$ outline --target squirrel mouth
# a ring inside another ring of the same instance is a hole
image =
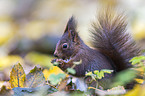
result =
[[[67,57],[62,57],[63,60],[67,59],[65,58]]]
[[[71,58],[70,56],[70,58],[62,57],[62,58],[65,62],[69,62]]]

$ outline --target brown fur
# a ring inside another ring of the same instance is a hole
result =
[[[126,33],[126,28],[127,24],[125,20],[125,17],[121,14],[118,15],[117,13],[113,14],[110,11],[106,10],[99,15],[97,23],[95,21],[93,24],[93,30],[91,31],[93,39],[92,43],[95,49],[92,49],[87,46],[81,39],[78,34],[76,28],[76,23],[74,17],[70,18],[67,25],[64,33],[60,40],[57,44],[56,49],[54,53],[54,55],[62,59],[59,59],[60,64],[59,66],[62,70],[66,70],[68,67],[72,67],[73,63],[74,62],[82,60],[82,64],[78,65],[74,68],[76,72],[75,76],[85,76],[85,72],[87,71],[91,71],[105,69],[110,69],[115,71],[113,72],[118,72],[128,68],[132,65],[128,63],[131,58],[137,55],[138,55],[139,51],[134,42],[128,33]],[[67,44],[67,48],[62,47],[65,42]],[[64,60],[69,59],[67,62]],[[109,76],[113,75],[111,74],[112,75],[107,75]]]

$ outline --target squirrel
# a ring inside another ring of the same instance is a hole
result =
[[[111,76],[116,73],[129,68],[133,66],[129,62],[129,60],[135,56],[139,56],[140,50],[137,46],[136,42],[133,39],[129,33],[127,33],[127,25],[126,16],[123,14],[116,13],[109,10],[105,11],[100,13],[98,17],[97,16],[97,21],[93,22],[92,30],[90,30],[93,48],[91,48],[85,44],[81,38],[80,37],[77,31],[77,26],[75,18],[72,16],[69,20],[67,24],[64,32],[61,38],[58,42],[55,49],[54,56],[58,58],[51,61],[54,62],[59,62],[59,66],[62,70],[66,70],[68,68],[72,67],[74,62],[82,60],[81,64],[75,66],[74,68],[76,72],[77,73],[73,76],[79,77],[83,77],[87,71],[92,71],[96,70],[107,69],[114,70],[114,71],[111,75],[107,75],[107,76]]]

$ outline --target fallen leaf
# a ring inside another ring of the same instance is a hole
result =
[[[71,74],[75,74],[77,72],[72,68],[67,68],[67,72]]]
[[[130,69],[126,69],[128,70],[125,70],[121,72],[119,72],[117,76],[115,76],[114,80],[115,82],[111,85],[112,87],[120,85],[122,86],[129,83],[129,82],[133,81],[134,78],[136,78],[138,72],[136,70]]]
[[[67,76],[63,73],[60,73],[56,75],[55,74],[51,74],[49,77],[50,83],[53,85],[57,85],[60,81],[66,77]]]
[[[9,81],[11,85],[11,88],[18,87],[24,87],[24,84],[26,75],[23,69],[23,68],[20,63],[17,64],[13,66],[15,67],[13,67],[11,72],[10,75],[10,81]]]
[[[53,66],[49,68],[49,71],[48,69],[44,69],[43,72],[44,76],[47,81],[48,78],[48,81],[51,74],[55,74],[64,73],[60,68],[56,66]]]
[[[126,93],[125,96],[145,96],[145,90],[144,92],[145,88],[145,85],[138,85],[134,86],[134,88]]]
[[[135,81],[141,84],[145,81],[142,79],[137,79],[136,77]]]
[[[53,93],[57,91],[58,90],[54,88],[49,86],[50,85],[44,85],[44,86],[33,88],[23,88],[17,87],[13,88],[14,94],[13,96],[47,96],[49,94]]]
[[[45,79],[43,74],[41,70],[41,68],[37,68],[35,65],[35,68],[30,71],[28,75],[26,75],[26,79],[25,86],[31,88],[39,87],[44,85],[45,83]]]

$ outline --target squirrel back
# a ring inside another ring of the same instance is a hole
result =
[[[98,16],[98,21],[93,23],[93,27],[91,32],[93,40],[92,39],[92,44],[95,49],[93,49],[89,47],[83,42],[78,33],[76,29],[77,29],[76,22],[74,18],[75,17],[71,17],[68,22],[65,30],[61,38],[58,42],[55,49],[54,56],[60,58],[58,59],[53,60],[54,63],[55,61],[60,63],[59,66],[62,70],[66,70],[68,68],[73,66],[73,62],[79,61],[82,60],[82,64],[75,66],[76,74],[73,75],[76,76],[85,76],[85,72],[87,71],[91,71],[105,69],[110,69],[116,71],[114,72],[118,72],[128,68],[132,66],[129,62],[129,60],[133,57],[138,55],[140,51],[137,47],[134,41],[128,33],[126,33],[127,25],[127,23],[124,15],[115,13],[109,9],[104,11]]]

